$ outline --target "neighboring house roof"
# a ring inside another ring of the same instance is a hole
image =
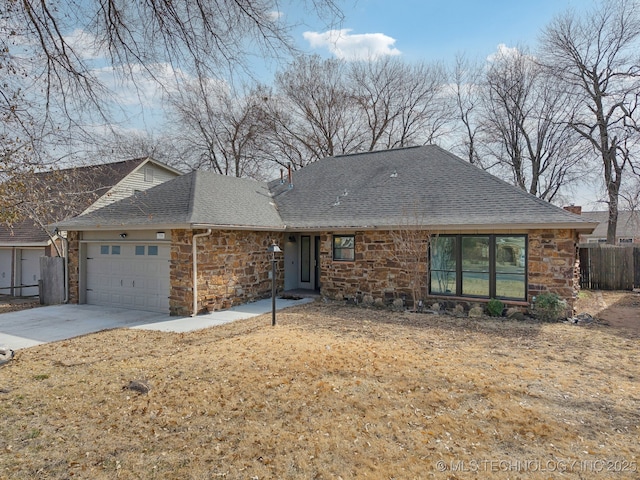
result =
[[[0,246],[18,247],[23,246],[46,246],[50,240],[49,235],[31,219],[26,219],[15,223],[10,229],[5,225],[0,225]]]
[[[640,238],[640,212],[630,211],[619,211],[616,232],[616,238]],[[585,236],[595,238],[602,238],[606,239],[608,226],[609,211],[583,211],[582,216],[592,221],[598,222],[598,224],[592,233]]]
[[[145,226],[182,228],[215,227],[263,229],[284,229],[281,219],[272,200],[267,184],[248,179],[225,176],[207,171],[194,171],[135,195],[79,217],[60,222],[59,226],[72,230],[78,227],[92,226],[105,229],[117,227],[134,226]]]
[[[236,226],[294,230],[319,229],[394,228],[410,225],[433,229],[466,230],[529,228],[568,228],[591,231],[595,223],[550,204],[503,181],[436,146],[422,146],[325,158],[294,172],[292,189],[287,182],[274,181],[269,184],[204,172],[195,172],[165,183],[131,199],[121,201],[87,215],[61,222],[60,227],[71,230],[158,225],[169,227]]]
[[[49,224],[81,214],[97,200],[108,193],[134,171],[149,163],[153,163],[172,172],[179,174],[181,172],[147,157],[111,163],[76,167],[48,172],[35,173],[29,180],[29,186],[31,190],[38,192],[40,201],[46,201],[48,207],[46,212],[39,212],[39,219],[45,224]],[[32,218],[25,218],[13,224],[11,228],[0,224],[0,246],[45,246],[51,238]]]

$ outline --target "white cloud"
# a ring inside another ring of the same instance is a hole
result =
[[[497,45],[497,51],[487,56],[487,62],[491,63],[499,59],[504,58],[516,57],[516,56],[520,55],[520,50],[516,47],[509,47],[505,44],[502,43]]]
[[[312,48],[326,48],[338,58],[346,60],[365,60],[370,59],[374,60],[387,55],[400,55],[402,52],[393,46],[397,40],[381,33],[355,34],[351,34],[351,29],[341,29],[339,30],[330,30],[322,33],[316,32],[304,32],[303,36],[309,43]]]
[[[284,14],[280,11],[274,11],[276,10],[268,12],[267,18],[272,21],[274,22],[282,18]]]

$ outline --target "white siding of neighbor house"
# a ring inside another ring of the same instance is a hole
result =
[[[152,163],[148,163],[141,166],[126,177],[109,191],[84,211],[83,214],[90,212],[132,195],[137,191],[142,191],[158,185],[164,182],[175,178],[178,174]],[[147,175],[150,171],[153,177],[151,181],[145,180],[145,169],[149,169]]]

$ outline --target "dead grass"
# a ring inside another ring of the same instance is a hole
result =
[[[38,299],[28,299],[12,297],[0,295],[0,314],[5,313],[17,311],[34,308],[41,306]]]
[[[393,313],[318,303],[281,312],[278,325],[271,328],[269,315],[188,334],[116,330],[19,351],[15,360],[0,369],[0,430],[2,434],[1,479],[66,478],[178,479],[365,478],[381,479],[458,478],[637,478],[640,449],[640,393],[638,388],[639,340],[602,324],[583,326]],[[124,388],[136,379],[151,387],[148,395]]]

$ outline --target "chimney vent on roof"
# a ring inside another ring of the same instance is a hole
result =
[[[582,211],[582,207],[581,206],[577,206],[573,204],[571,204],[571,205],[563,207],[564,210],[569,211],[569,212],[574,214],[581,215]]]
[[[398,174],[396,170],[394,169],[393,173],[390,176],[390,178],[397,178]]]
[[[292,189],[293,187],[292,176],[291,163],[289,163],[288,166],[288,175],[289,189]]]
[[[280,168],[280,176],[281,176],[280,180],[280,184],[284,184],[284,172],[283,168]]]

